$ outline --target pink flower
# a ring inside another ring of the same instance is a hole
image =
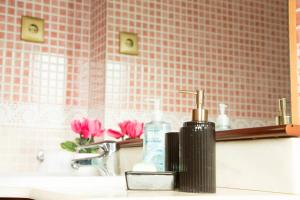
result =
[[[80,134],[81,132],[81,124],[80,120],[73,120],[71,123],[71,129],[76,133]]]
[[[102,125],[100,121],[98,120],[93,120],[85,118],[83,118],[82,121],[77,120],[73,120],[71,123],[71,129],[76,133],[80,134],[81,137],[87,139],[91,137],[99,137],[103,135],[105,131],[106,130],[102,129]]]
[[[108,134],[117,139],[126,135],[130,138],[140,138],[143,133],[144,129],[144,124],[136,121],[131,121],[127,120],[123,122],[118,124],[120,128],[121,132],[114,130],[110,129],[108,130]]]
[[[88,124],[89,129],[89,133],[94,137],[99,137],[103,135],[105,131],[106,130],[102,129],[102,125],[100,121],[98,120],[90,120]]]
[[[143,134],[144,128],[144,124],[142,123],[140,123],[136,121],[132,121],[132,122],[128,124],[126,128],[127,128],[127,135],[131,138],[141,138],[139,137]]]

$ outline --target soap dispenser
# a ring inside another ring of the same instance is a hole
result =
[[[215,124],[212,122],[208,122],[208,111],[204,107],[204,91],[202,90],[190,91],[182,90],[179,92],[195,95],[196,99],[196,108],[192,112],[192,121],[185,122],[180,130],[179,137],[179,191],[185,192],[202,193],[200,192],[209,193],[216,193],[216,180],[215,157]]]
[[[228,116],[226,115],[225,110],[227,107],[227,105],[223,103],[220,103],[219,106],[220,114],[218,115],[216,123],[216,127],[217,131],[229,130],[230,128],[230,120]]]
[[[171,125],[167,122],[163,121],[163,114],[161,110],[161,103],[160,99],[157,99],[153,100],[154,104],[154,108],[151,121],[145,124],[144,132],[143,147],[144,162],[146,163],[150,163],[154,165],[157,171],[164,171],[165,169],[165,134],[171,130]]]
[[[287,113],[288,108],[287,110],[287,102],[286,98],[282,98],[278,100],[279,108],[279,114],[276,118],[276,125],[284,125],[291,124],[292,122],[291,115],[290,117]]]

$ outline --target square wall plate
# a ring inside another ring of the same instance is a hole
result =
[[[120,32],[120,52],[121,54],[138,55],[138,37],[136,33]]]
[[[21,36],[21,40],[32,42],[40,42],[40,43],[44,42],[44,19],[37,18],[33,17],[26,16],[22,16]]]

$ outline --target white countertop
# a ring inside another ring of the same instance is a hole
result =
[[[126,191],[125,177],[66,177],[34,176],[14,176],[16,177],[8,176],[2,176],[0,179],[0,197],[14,197],[29,198],[37,200],[56,200],[58,199],[69,200],[85,199],[85,200],[108,199],[178,199],[195,199],[199,200],[203,199],[216,200],[236,200],[243,199],[256,200],[260,199],[265,200],[283,200],[300,199],[300,196],[276,193],[271,193],[255,191],[221,188],[217,188],[217,194],[201,194],[185,193],[174,191]]]

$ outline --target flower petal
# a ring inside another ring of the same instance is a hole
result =
[[[85,118],[83,118],[83,121],[81,123],[81,136],[84,138],[89,138],[91,136],[89,128],[89,119]]]
[[[124,134],[118,131],[112,129],[108,129],[107,132],[109,135],[117,139],[118,139],[124,136]]]
[[[128,134],[127,129],[127,127],[130,122],[129,120],[127,120],[123,121],[123,122],[118,124],[120,128],[122,133],[125,135],[127,135]]]
[[[71,123],[71,129],[76,133],[80,134],[81,132],[81,122],[78,120],[73,120]]]
[[[139,138],[140,138],[144,131],[144,123],[138,123],[136,128],[137,130],[137,135],[135,135]]]
[[[102,136],[104,132],[105,131],[101,129],[102,127],[102,125],[100,121],[98,120],[90,120],[88,125],[89,127],[90,134],[94,137],[97,136]]]
[[[105,131],[106,130],[99,130],[95,133],[91,135],[94,137],[100,137],[104,135]]]
[[[129,123],[128,126],[128,130],[127,128],[128,134],[128,136],[131,138],[135,138],[136,136],[136,131],[135,122],[133,121]]]

